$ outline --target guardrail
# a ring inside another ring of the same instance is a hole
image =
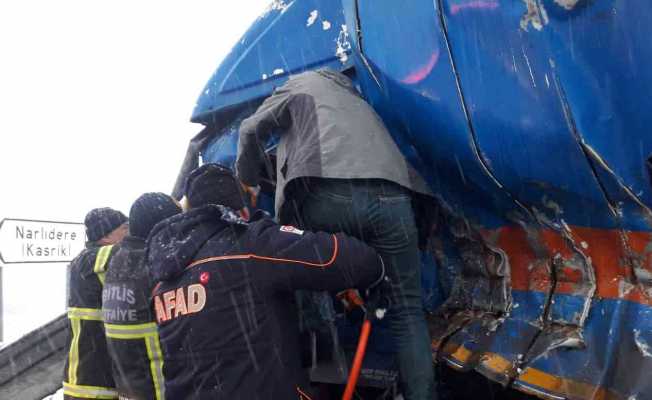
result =
[[[6,346],[0,350],[0,399],[10,399],[39,400],[50,394],[54,393],[61,385],[68,338],[67,319],[65,313],[52,321],[34,330],[15,342]]]

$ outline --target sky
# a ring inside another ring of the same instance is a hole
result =
[[[269,0],[189,0],[185,1],[151,0],[14,0],[0,1],[0,191],[0,216],[71,221],[82,221],[87,210],[100,206],[113,206],[127,213],[132,201],[145,191],[170,192],[190,138],[202,128],[188,121],[197,97],[219,63],[251,23],[264,9]]]
[[[0,217],[82,222],[86,212],[95,207],[112,206],[128,214],[130,205],[140,194],[150,191],[170,192],[183,159],[188,142],[202,127],[188,122],[197,97],[219,63],[271,0],[188,0],[182,1],[160,0],[0,0]],[[14,338],[28,327],[35,327],[64,311],[65,297],[65,264],[3,266],[4,339]],[[49,298],[51,304],[34,309],[27,288]]]

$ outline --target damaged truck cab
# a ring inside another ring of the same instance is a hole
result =
[[[206,127],[192,142],[184,167],[186,172],[201,160],[234,164],[239,123],[292,74],[325,66],[353,74],[361,92],[385,122],[404,155],[423,176],[436,196],[431,213],[437,216],[424,253],[424,302],[429,313],[434,359],[460,371],[474,370],[494,381],[545,399],[652,399],[652,383],[646,375],[652,367],[652,135],[652,48],[648,39],[652,31],[652,3],[643,1],[583,0],[340,0],[275,0],[254,23],[214,73],[199,98],[191,120]],[[366,361],[366,383],[382,385],[393,380],[387,333],[379,329]],[[355,340],[355,327],[340,326],[343,344]],[[264,192],[273,193],[272,175]],[[273,157],[274,142],[267,147]]]

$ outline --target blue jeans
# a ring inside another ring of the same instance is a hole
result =
[[[388,275],[392,281],[392,306],[388,312],[387,319],[396,342],[401,387],[405,398],[409,400],[434,398],[434,373],[429,336],[423,309],[421,293],[420,261],[418,249],[418,237],[409,191],[397,184],[382,180],[361,180],[311,178],[298,181],[292,186],[290,198],[295,200],[289,204],[305,229],[316,231],[341,232],[357,237],[376,249],[385,262]]]

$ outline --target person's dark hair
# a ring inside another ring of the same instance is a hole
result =
[[[219,164],[211,163],[202,166],[192,171],[187,178],[185,188],[185,194],[188,202],[191,207],[200,207],[209,204],[214,204],[226,206],[234,210],[239,210],[245,207],[242,192],[238,181],[231,169]]]
[[[84,222],[86,229],[87,240],[91,242],[97,241],[109,234],[127,221],[127,217],[121,212],[108,207],[104,207],[102,208],[96,208],[87,213]]]
[[[163,193],[157,192],[150,192],[142,195],[134,202],[130,210],[129,217],[129,227],[130,235],[140,238],[146,239],[154,226],[159,222],[181,212],[181,208],[177,202],[171,197]]]

